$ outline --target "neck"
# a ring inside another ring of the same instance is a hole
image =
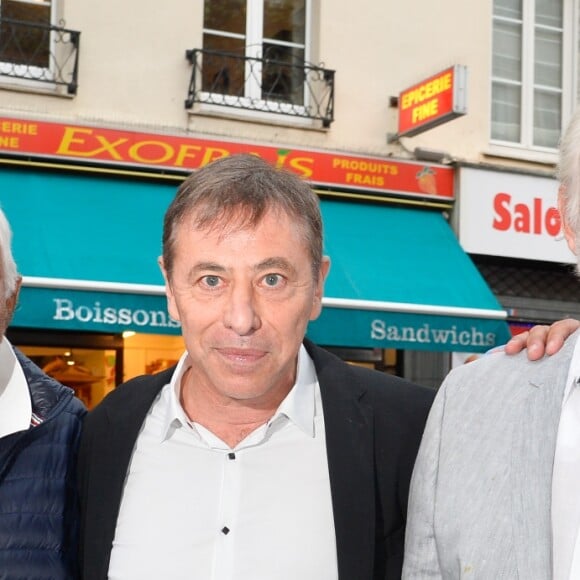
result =
[[[278,390],[265,399],[238,399],[219,394],[214,391],[205,388],[200,384],[193,384],[191,368],[182,377],[180,392],[180,402],[186,414],[190,420],[202,425],[232,448],[234,447],[260,426],[266,423],[275,413],[282,401],[291,389],[293,384]]]

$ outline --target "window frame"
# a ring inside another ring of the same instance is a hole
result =
[[[497,20],[511,22],[496,15],[492,11],[490,75],[489,90],[489,153],[493,155],[526,159],[539,162],[552,163],[557,160],[557,147],[548,147],[534,144],[534,93],[540,85],[534,83],[534,70],[536,62],[534,45],[536,24],[535,11],[535,0],[523,0],[521,81],[516,83],[521,88],[520,105],[520,142],[508,141],[492,137],[493,84],[497,82],[504,85],[512,84],[504,78],[495,77],[493,73],[493,37]],[[565,127],[574,109],[577,90],[578,41],[578,0],[563,0],[562,29],[562,82],[560,87],[561,95],[561,130]]]
[[[260,115],[266,120],[280,120],[278,116],[281,113],[285,114],[284,123],[304,125],[310,125],[312,121],[303,117],[300,113],[307,110],[311,98],[303,83],[303,105],[296,105],[262,98],[262,68],[261,63],[254,64],[254,71],[259,70],[259,83],[250,72],[251,64],[246,62],[244,90],[244,97],[201,91],[202,99],[211,100],[211,104],[204,104],[203,108],[208,111],[219,111],[222,105],[228,105],[231,111],[235,111],[239,114],[255,116]],[[262,59],[263,43],[278,44],[275,40],[266,38],[263,34],[264,0],[246,0],[246,13],[245,34],[222,31],[203,27],[202,32],[202,37],[208,34],[242,40],[244,44],[244,55],[258,60]],[[310,62],[312,44],[311,35],[313,0],[304,0],[305,21],[304,44],[279,41],[280,46],[290,46],[304,49],[304,64]],[[207,2],[212,0],[203,0]]]

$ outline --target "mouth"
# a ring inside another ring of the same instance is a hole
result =
[[[227,362],[239,366],[251,366],[261,361],[267,354],[267,352],[263,350],[247,348],[224,347],[215,349]]]

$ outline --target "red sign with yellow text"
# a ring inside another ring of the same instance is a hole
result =
[[[446,122],[467,112],[467,70],[465,66],[455,65],[401,92],[399,96],[399,123],[397,136],[412,136]]]
[[[196,137],[145,133],[93,127],[0,118],[0,154],[5,154],[58,158],[102,164],[177,170],[185,174],[221,157],[238,153],[255,154],[277,166],[291,170],[315,185],[345,188],[396,195],[430,197],[447,200],[454,198],[453,168],[382,158],[353,156],[336,153],[211,140]]]

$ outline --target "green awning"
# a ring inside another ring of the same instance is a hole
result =
[[[29,167],[23,168],[0,167],[0,203],[13,228],[13,252],[24,281],[17,310],[11,325],[21,327],[108,332],[131,330],[151,333],[180,334],[179,324],[169,318],[162,279],[156,260],[161,252],[162,217],[177,189],[176,182],[162,183],[94,174],[54,172]]]
[[[178,334],[180,329],[167,313],[162,277],[156,261],[161,251],[162,216],[178,188],[175,182],[163,183],[94,174],[53,172],[41,169],[0,167],[0,202],[14,230],[13,250],[25,283],[13,326],[115,332],[126,330]],[[309,326],[308,336],[321,345],[461,351],[483,351],[510,338],[505,314],[439,212],[321,200],[325,231],[325,252],[331,257],[332,265],[326,287],[323,314]]]
[[[155,183],[141,180],[80,173],[51,172],[32,168],[17,169],[0,166],[0,203],[11,224],[14,233],[13,250],[20,271],[26,276],[121,283],[159,285],[164,283],[156,261],[161,252],[161,237],[163,216],[177,189],[177,183]]]
[[[322,205],[325,229],[325,253],[331,257],[331,267],[325,289],[324,307],[321,317],[309,325],[308,336],[321,345],[421,350],[480,352],[507,341],[510,335],[504,311],[469,257],[461,248],[453,232],[440,212],[323,200]]]

